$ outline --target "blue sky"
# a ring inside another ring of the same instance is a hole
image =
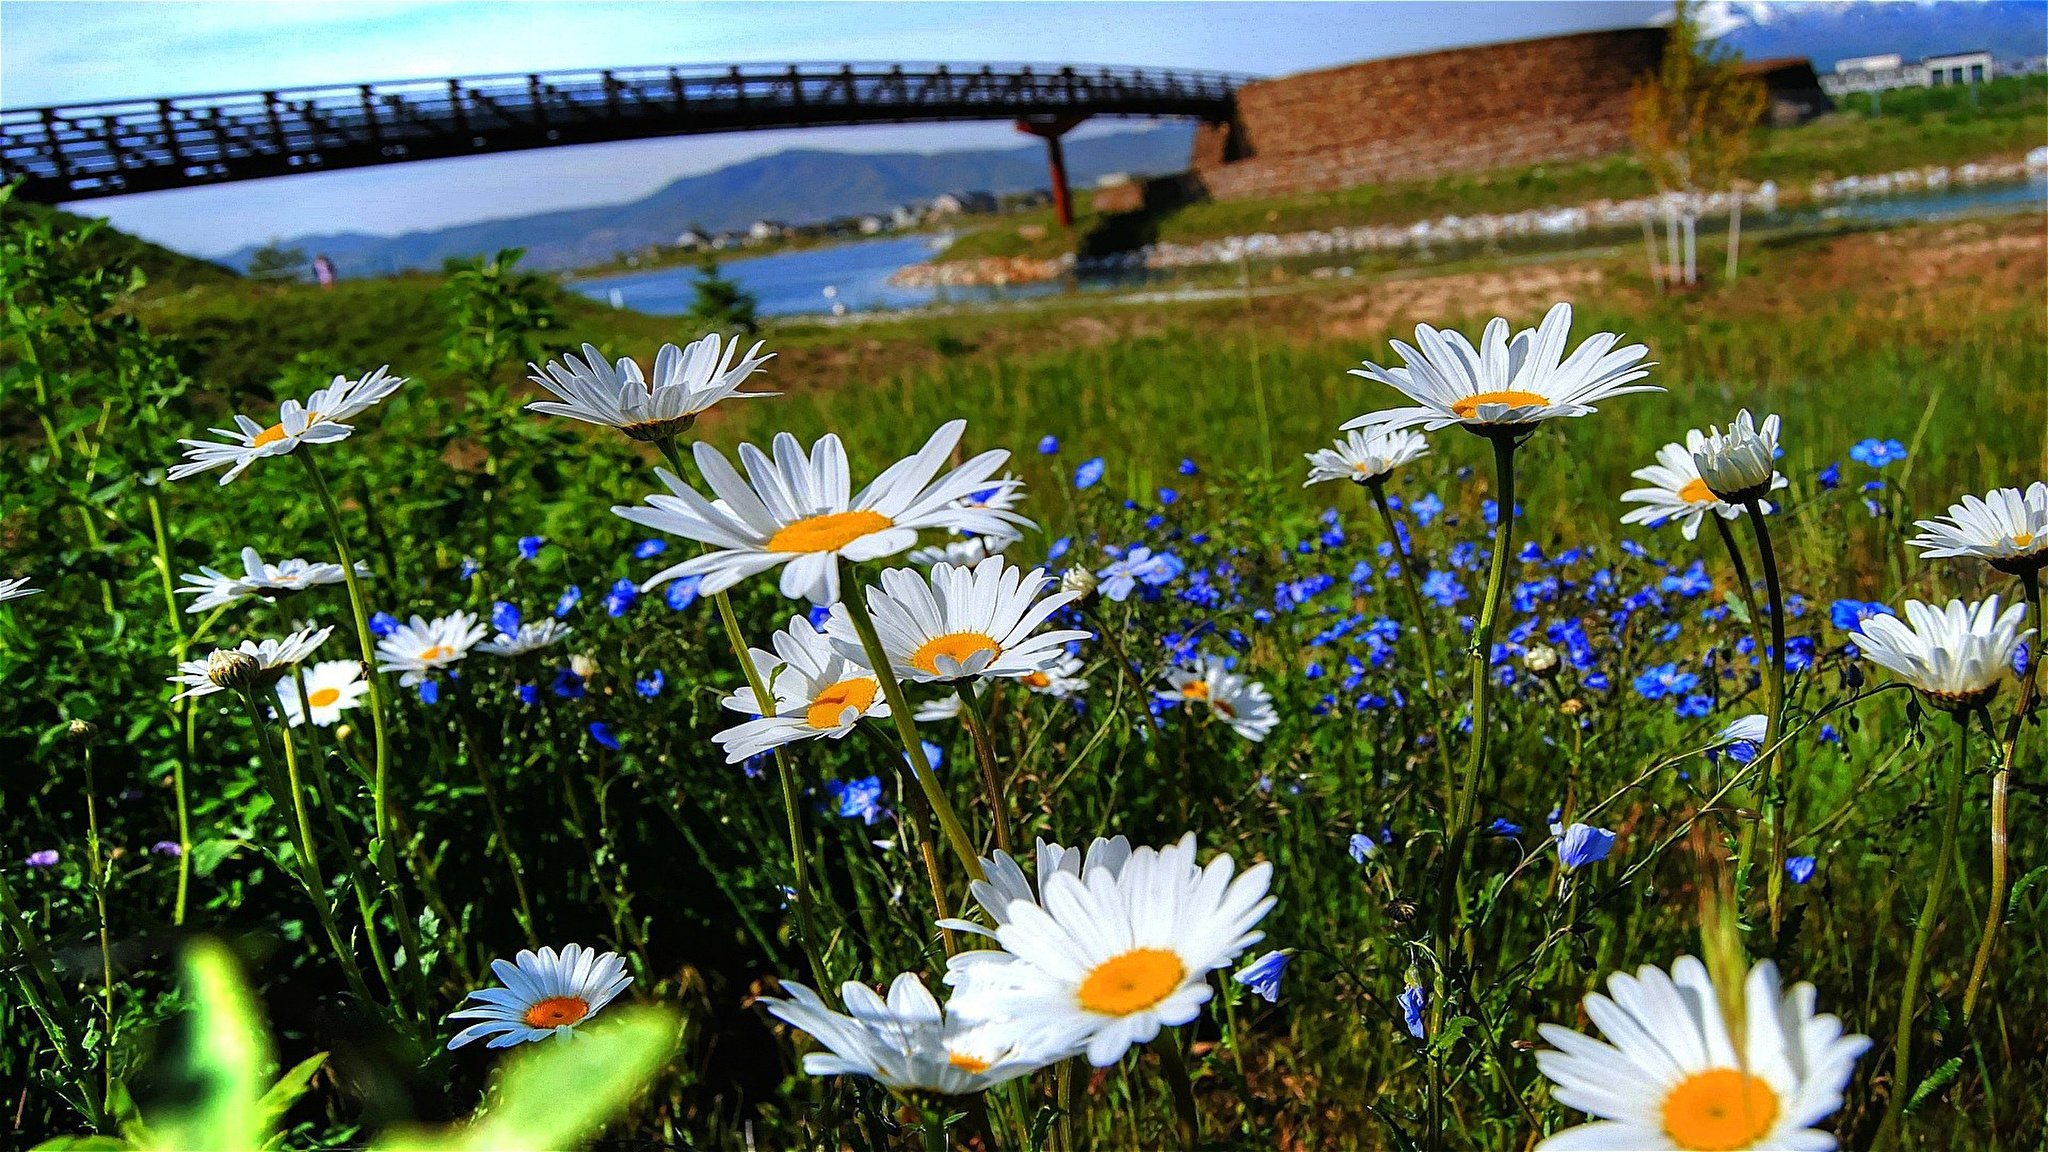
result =
[[[0,1],[0,107],[342,82],[643,64],[817,61],[1015,61],[1213,68],[1276,75],[1377,57],[1649,22],[1669,9],[1665,0],[1550,0],[1444,3],[684,3],[680,2],[312,3],[60,2]],[[344,231],[387,234],[548,209],[636,199],[675,178],[789,147],[919,151],[1015,145],[1023,140],[1006,124],[825,129],[634,142],[402,165],[95,201],[80,206],[124,228],[189,252],[219,253],[274,236]]]

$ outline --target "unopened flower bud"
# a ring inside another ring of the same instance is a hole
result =
[[[571,671],[580,678],[587,681],[592,679],[599,673],[599,667],[597,663],[590,655],[579,653],[571,656],[569,663]]]
[[[1566,716],[1576,716],[1583,712],[1584,704],[1580,699],[1573,697],[1560,702],[1559,711]]]
[[[1522,661],[1530,673],[1541,678],[1548,679],[1556,675],[1559,665],[1559,655],[1556,649],[1541,643],[1529,646]]]
[[[1062,591],[1079,594],[1080,599],[1085,600],[1094,594],[1098,584],[1096,576],[1085,567],[1072,567],[1062,574],[1060,584]]]
[[[223,649],[212,652],[206,662],[206,676],[211,683],[223,689],[241,690],[255,687],[260,679],[262,668],[258,660],[250,654],[234,649]]]
[[[90,743],[97,737],[97,727],[90,722],[80,719],[73,719],[67,727],[67,736],[74,741],[81,743]]]

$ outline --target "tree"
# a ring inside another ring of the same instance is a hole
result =
[[[274,238],[251,253],[248,265],[248,274],[254,278],[297,281],[301,279],[308,264],[308,258],[303,248],[284,247],[278,239]]]
[[[715,256],[707,252],[699,262],[697,279],[693,282],[696,295],[688,318],[700,328],[717,330],[737,330],[752,334],[758,330],[757,298],[735,282],[722,276]]]
[[[1666,198],[1667,246],[1671,256],[1666,278],[1690,285],[1696,282],[1696,221],[1705,194],[1730,186],[1736,171],[1752,149],[1753,135],[1768,104],[1768,92],[1760,79],[1742,74],[1740,53],[1703,39],[1693,0],[1679,0],[1659,69],[1638,82],[1632,96],[1632,133],[1640,158]]]

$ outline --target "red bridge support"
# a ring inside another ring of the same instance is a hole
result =
[[[1043,138],[1046,142],[1053,202],[1058,224],[1062,227],[1072,227],[1073,214],[1061,139],[1069,131],[1087,118],[1086,114],[1061,114],[1026,117],[1018,120],[1015,125],[1019,131]]]

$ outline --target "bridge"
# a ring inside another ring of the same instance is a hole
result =
[[[549,147],[711,133],[888,123],[1007,120],[1046,140],[1054,193],[1063,224],[1070,219],[1060,135],[1089,117],[1188,117],[1218,122],[1230,120],[1241,75],[1100,66],[845,65],[646,67],[303,87],[0,111],[0,180],[20,180],[19,197],[54,203],[305,173]]]

